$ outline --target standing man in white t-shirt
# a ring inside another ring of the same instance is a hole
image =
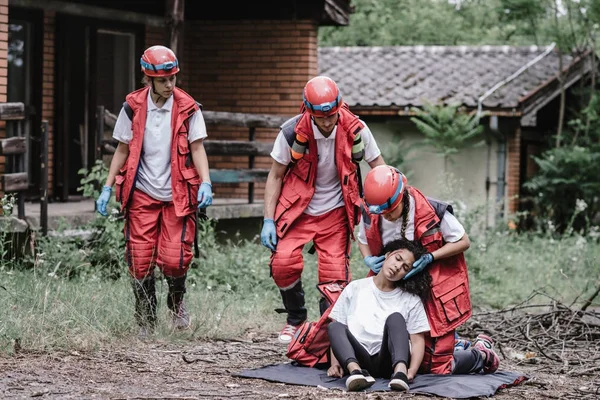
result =
[[[271,155],[273,162],[265,187],[264,223],[261,234],[262,244],[273,251],[270,262],[271,274],[280,291],[287,316],[287,321],[279,336],[279,341],[285,344],[290,342],[298,326],[307,319],[301,276],[303,265],[302,248],[312,240],[318,255],[318,282],[336,281],[347,282],[351,279],[349,268],[350,241],[359,218],[361,191],[359,162],[363,159],[372,167],[385,163],[370,130],[363,121],[349,111],[348,105],[344,103],[336,83],[328,77],[318,76],[308,81],[304,89],[301,113],[284,123],[274,145]],[[328,306],[323,298],[320,304],[322,313]]]
[[[173,327],[184,330],[190,326],[190,317],[183,302],[186,277],[193,256],[191,248],[196,239],[196,210],[212,205],[212,189],[207,158],[203,143],[207,135],[205,123],[198,103],[187,93],[176,87],[176,75],[179,71],[178,61],[173,51],[163,46],[152,46],[145,51],[140,61],[145,87],[129,94],[116,122],[113,137],[119,142],[111,162],[107,180],[97,201],[97,211],[105,217],[113,186],[116,182],[116,200],[120,202],[125,219],[126,256],[136,298],[135,316],[140,328],[140,337],[144,337],[153,331],[156,321],[156,305],[154,267],[159,266],[169,286],[167,304],[172,316]]]

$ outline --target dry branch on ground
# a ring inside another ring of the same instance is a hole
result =
[[[460,331],[466,336],[474,337],[482,331],[492,336],[496,341],[498,350],[505,359],[512,359],[526,363],[543,363],[549,368],[557,369],[559,373],[570,375],[592,374],[600,370],[600,312],[579,309],[566,305],[546,294],[535,291],[528,299],[517,305],[497,311],[475,313]],[[540,298],[546,300],[540,304]]]

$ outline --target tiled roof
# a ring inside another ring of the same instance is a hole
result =
[[[424,101],[435,102],[442,101],[445,105],[458,103],[470,107],[477,107],[478,98],[495,85],[510,76],[545,51],[546,47],[478,46],[395,46],[391,47],[319,47],[318,74],[329,76],[337,82],[345,101],[351,106],[383,107],[392,106],[404,107],[422,105]],[[515,108],[519,106],[519,99],[556,76],[559,64],[557,52],[552,51],[506,85],[500,88],[483,101],[484,108]],[[564,67],[574,59],[570,56],[563,56]]]

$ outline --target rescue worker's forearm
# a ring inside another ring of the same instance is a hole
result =
[[[367,257],[372,255],[369,247],[368,244],[364,244],[359,241],[357,241],[360,253],[362,254],[363,258]]]
[[[283,180],[281,176],[276,176],[272,169],[269,173],[266,184],[264,194],[264,219],[273,219],[278,199],[281,192],[282,180]]]
[[[203,138],[195,141],[190,144],[190,151],[191,149],[193,163],[197,170],[202,182],[211,183],[210,176],[209,166],[207,156],[205,149],[203,145]]]
[[[371,168],[373,168],[380,165],[385,165],[385,162],[382,156],[380,154],[377,158],[368,163]]]
[[[463,252],[467,250],[470,246],[470,242],[468,237],[466,233],[461,239],[456,242],[449,242],[445,244],[440,248],[436,250],[431,253],[435,260],[443,259]]]
[[[119,142],[111,161],[107,178],[104,186],[108,186],[112,187],[114,184],[116,176],[125,163],[129,154],[129,145],[121,142]]]

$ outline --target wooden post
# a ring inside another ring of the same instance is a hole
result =
[[[48,176],[48,133],[49,125],[47,120],[43,120],[41,128],[41,182],[40,205],[40,224],[43,236],[47,235],[48,227]]]
[[[105,112],[105,108],[102,104],[96,107],[96,159],[102,159],[103,155],[103,146],[104,132]]]
[[[251,203],[250,204],[254,202],[254,182],[250,182],[248,185],[248,203]],[[249,130],[249,141],[253,142],[255,139],[255,127],[250,127]],[[255,159],[254,155],[249,155],[249,162],[248,167],[251,171],[254,167],[255,161]]]
[[[166,16],[168,33],[169,43],[169,47],[176,53],[181,69],[181,65],[183,54],[183,26],[184,16],[185,0],[166,0]]]

